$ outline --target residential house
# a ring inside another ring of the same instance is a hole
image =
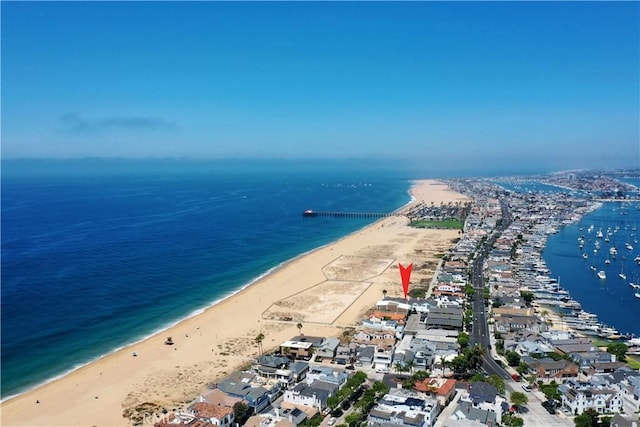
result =
[[[531,356],[536,355],[543,356],[554,352],[554,348],[543,342],[538,340],[527,340],[523,341],[514,343],[513,350],[522,356],[530,355]],[[507,350],[507,343],[505,339],[505,350]]]
[[[549,358],[542,358],[538,359],[527,356],[521,358],[521,361],[525,362],[528,366],[528,371],[529,375],[534,375],[538,380],[549,381],[554,380],[557,382],[561,382],[566,379],[572,378],[576,378],[578,374],[578,365],[564,359],[556,360]]]
[[[616,357],[614,354],[599,350],[595,351],[585,352],[576,352],[570,353],[570,357],[577,363],[579,367],[583,368],[587,368],[591,366],[596,363],[609,362],[616,362]]]
[[[302,423],[307,419],[307,414],[303,411],[299,409],[294,407],[294,408],[275,408],[275,414],[277,418],[285,419],[289,421],[293,426],[297,426]]]
[[[515,332],[523,330],[527,330],[539,333],[547,330],[548,326],[545,324],[540,322],[536,316],[501,315],[500,317],[495,317],[494,320],[495,329],[500,333]]]
[[[332,360],[335,358],[338,346],[340,345],[339,339],[335,337],[330,337],[325,339],[315,353],[316,357],[319,357],[326,360]]]
[[[275,390],[269,390],[263,386],[252,383],[256,375],[252,373],[240,372],[236,371],[218,383],[217,388],[221,390],[229,396],[246,400],[248,405],[255,413],[259,412],[270,404],[270,395],[274,394]]]
[[[391,368],[393,360],[393,354],[392,350],[386,350],[382,348],[377,348],[374,357],[373,366],[376,372],[389,372]]]
[[[218,390],[214,390],[217,394],[212,392],[207,395],[208,399],[201,395],[192,403],[186,409],[177,411],[166,424],[171,425],[174,427],[183,425],[190,426],[200,424],[213,425],[221,427],[232,426],[235,419],[232,405],[228,404],[232,402],[243,401],[239,399],[226,398],[224,393]]]
[[[292,381],[289,383],[296,383],[304,380],[309,370],[309,363],[302,361],[294,361],[289,365],[289,369],[291,373],[291,377]]]
[[[487,420],[495,420],[494,424],[501,424],[502,414],[508,411],[510,406],[504,397],[499,395],[497,390],[492,384],[481,381],[472,384],[469,390],[461,395],[458,408],[455,412],[466,413],[463,418],[471,418],[471,408],[476,408],[480,411],[474,411],[475,415]],[[486,411],[496,415],[486,413],[481,411]]]
[[[355,358],[356,352],[358,345],[355,343],[351,343],[348,345],[339,345],[336,350],[336,354],[335,359],[338,364],[347,365],[353,363]]]
[[[498,425],[496,412],[478,407],[474,407],[472,403],[468,401],[460,401],[457,405],[454,411],[448,419],[444,421],[444,427],[497,427]]]
[[[401,389],[392,389],[389,393],[384,396],[378,401],[369,414],[367,422],[367,426],[385,426],[428,427],[432,427],[435,423],[440,407],[436,399],[427,397],[419,398],[417,394],[413,392]]]
[[[586,382],[579,382],[570,380],[565,383],[560,385],[559,389],[562,395],[562,406],[570,410],[572,414],[579,415],[589,408],[593,409],[599,413],[615,413],[621,411],[623,403],[621,394],[612,388],[593,384]]]
[[[290,340],[283,342],[280,346],[280,353],[287,355],[295,359],[299,359],[297,358],[308,360],[312,356],[313,352],[313,343],[309,341],[301,341]]]
[[[463,323],[463,310],[460,308],[443,308],[437,307],[431,309],[427,314],[424,321],[427,329],[435,328],[440,329],[452,329],[461,330]]]
[[[611,427],[640,427],[640,423],[638,421],[638,417],[624,416],[618,413],[613,416],[609,421]]]
[[[638,401],[640,401],[640,372],[632,369],[626,366],[623,366],[610,373],[602,373],[596,374],[591,377],[590,382],[594,384],[611,387],[620,392],[622,396],[635,403],[636,411],[638,408]]]
[[[253,367],[259,375],[271,378],[277,378],[288,382],[290,378],[291,374],[288,367],[291,362],[290,359],[284,356],[272,355],[262,355],[257,360],[257,364]]]
[[[587,338],[571,338],[567,339],[553,339],[549,340],[551,345],[552,345],[560,352],[564,354],[578,353],[587,352],[597,351],[599,349]]]
[[[408,313],[411,309],[411,305],[407,303],[406,299],[398,298],[386,298],[381,300],[376,303],[376,310],[383,312]]]
[[[341,388],[347,381],[349,376],[347,372],[337,370],[330,367],[322,366],[312,366],[308,372],[305,380],[307,384],[311,384],[315,381],[322,381],[330,383],[335,384],[337,388]]]
[[[439,403],[441,407],[446,407],[454,397],[456,392],[455,390],[456,380],[454,379],[440,378],[428,378],[424,380],[416,382],[414,386],[414,390],[417,391],[419,395],[423,395],[435,398]]]
[[[285,391],[283,400],[288,403],[316,408],[320,411],[325,410],[327,400],[333,393],[325,387],[321,386],[320,381],[314,381],[312,384],[300,383],[291,389]],[[337,391],[337,386],[333,389]]]
[[[374,358],[376,351],[376,346],[367,345],[363,345],[358,348],[356,354],[356,363],[360,365],[365,367],[369,367],[373,365]]]
[[[251,417],[245,422],[244,427],[295,427],[303,423],[306,419],[311,418],[318,411],[312,408],[310,412],[306,412],[311,409],[301,405],[299,407],[292,404],[283,402],[283,404],[275,408],[272,413],[259,414]]]
[[[205,402],[196,402],[186,410],[192,413],[195,419],[202,420],[216,426],[222,427],[231,426],[234,420],[234,412],[232,408],[227,406],[221,406]]]

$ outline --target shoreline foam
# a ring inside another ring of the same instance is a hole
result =
[[[311,262],[320,252],[325,259],[329,252],[355,239],[359,240],[358,244],[367,243],[365,234],[389,233],[389,226],[384,230],[385,224],[406,230],[406,226],[393,219],[383,218],[325,245],[313,249],[281,263],[258,276],[239,289],[224,297],[219,299],[183,318],[137,341],[133,342],[74,369],[70,372],[14,396],[2,400],[3,424],[8,425],[36,425],[44,423],[50,425],[69,425],[72,421],[80,424],[113,425],[126,425],[127,420],[122,417],[122,408],[135,401],[137,394],[133,396],[126,390],[135,389],[144,390],[144,387],[139,387],[131,378],[146,381],[155,377],[164,375],[165,371],[172,371],[173,359],[180,359],[187,362],[200,361],[199,357],[184,357],[182,351],[167,352],[165,347],[158,347],[156,342],[167,334],[182,335],[183,331],[193,332],[194,323],[206,323],[214,329],[218,322],[202,322],[206,316],[211,317],[213,312],[229,312],[229,306],[237,304],[241,300],[246,300],[249,293],[258,294],[264,291],[270,281],[278,280],[277,276],[286,276],[291,274],[286,272],[296,267],[299,271],[300,267],[318,269],[318,265]],[[112,381],[106,389],[98,384],[95,378],[105,379],[102,370],[96,376],[94,372],[98,369],[111,370],[121,367],[120,363],[127,365],[126,369],[131,375],[113,375]],[[92,410],[89,402],[95,404],[99,397],[96,393],[94,401],[85,401],[87,392],[101,393],[100,403],[104,402],[105,393],[109,393],[109,407],[101,406],[101,411]],[[142,368],[134,368],[131,356],[126,356],[133,350],[140,353],[139,361],[148,354],[152,354],[152,363]],[[418,200],[417,187],[429,182],[435,187],[434,181],[411,182],[410,195],[412,199],[396,211],[400,211],[410,206]],[[233,332],[224,334],[227,339],[249,341],[250,347],[253,330],[258,325],[250,324],[238,329],[245,334],[249,333],[249,338],[235,336]],[[443,197],[438,191],[444,191],[445,195],[454,201],[462,199],[462,196],[449,190],[447,185],[438,183],[442,188],[431,188],[432,195]],[[250,310],[261,307],[249,304],[242,311],[252,312],[257,323],[267,323],[267,330],[269,321],[261,317],[263,310]],[[227,366],[231,369],[242,362],[224,357],[215,370],[218,376],[222,375],[221,368]],[[295,323],[281,328],[276,326],[273,331],[277,336],[288,337],[295,329]],[[335,330],[335,326],[306,324],[304,330]],[[253,354],[253,350],[244,347],[239,353],[240,359],[246,361]],[[189,348],[189,340],[179,339],[174,351],[185,344]],[[363,303],[358,303],[354,311],[349,306],[350,317],[358,313]],[[46,395],[37,406],[32,406],[36,396]],[[55,396],[64,396],[68,394],[74,394],[74,398],[70,400],[63,397],[59,401]],[[84,393],[71,393],[83,383]],[[270,348],[278,343],[274,337],[271,344],[265,343],[265,348]],[[210,351],[216,356],[223,351],[215,351],[215,345]],[[280,297],[276,301],[286,298],[288,294],[280,292]],[[55,407],[51,409],[47,403],[53,399]],[[216,340],[209,336],[214,344],[220,342],[216,333]],[[30,413],[29,409],[36,409],[40,414]],[[360,302],[363,298],[359,295],[354,302]],[[367,289],[363,294],[371,294],[373,290]],[[211,372],[200,376],[210,378]],[[433,232],[434,235],[443,235],[443,232]],[[315,286],[320,282],[314,281],[311,286]],[[376,299],[368,295],[368,299],[372,301]],[[323,279],[321,270],[318,279]],[[256,331],[263,330],[261,325]],[[145,396],[152,400],[154,396]],[[368,302],[363,307],[370,307]],[[235,329],[236,323],[230,324]],[[330,260],[336,258],[332,254]],[[304,289],[298,285],[296,289]],[[184,332],[185,338],[190,336]],[[84,405],[88,405],[85,413]],[[197,325],[194,330],[200,330]],[[74,418],[68,418],[72,413]],[[422,194],[423,201],[426,194]],[[223,328],[219,333],[223,335]],[[207,331],[210,336],[212,331]],[[176,357],[179,352],[181,357]],[[142,393],[137,393],[143,398]],[[358,245],[357,250],[362,249]],[[369,286],[376,288],[381,286]],[[219,350],[222,344],[218,344]],[[152,344],[156,344],[152,349]],[[71,384],[75,382],[75,387]]]

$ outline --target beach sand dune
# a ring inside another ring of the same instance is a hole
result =
[[[241,366],[246,366],[258,353],[257,334],[264,334],[262,345],[265,351],[300,333],[317,336],[341,336],[344,328],[355,326],[382,296],[383,289],[390,296],[402,296],[402,289],[397,264],[415,263],[411,286],[428,286],[440,258],[459,236],[456,230],[412,229],[404,216],[387,217],[358,232],[288,263],[241,292],[193,317],[186,319],[170,329],[100,359],[59,379],[6,401],[1,404],[1,425],[6,426],[124,426],[145,420],[143,414],[164,409],[170,411],[185,406],[211,383]],[[441,203],[467,201],[465,197],[448,189],[446,184],[435,181],[417,181],[412,188],[414,203]],[[166,346],[165,341],[169,335],[175,344]]]

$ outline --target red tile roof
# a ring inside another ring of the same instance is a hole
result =
[[[442,381],[439,379],[426,378],[425,380],[416,382],[414,387],[417,391],[437,393],[435,394],[439,395],[446,396],[455,388],[456,383],[456,379],[445,379],[440,387],[437,385]]]
[[[192,405],[192,407],[197,413],[199,417],[210,418],[214,418],[220,420],[224,418],[224,417],[233,413],[232,408],[225,406],[221,406],[204,402],[198,402]]]

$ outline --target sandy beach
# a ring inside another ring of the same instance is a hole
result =
[[[4,402],[1,406],[1,425],[7,426],[130,426],[130,419],[123,416],[137,406],[148,403],[171,410],[185,405],[206,389],[208,383],[251,361],[259,350],[254,338],[260,333],[264,334],[263,348],[267,350],[298,334],[297,324],[302,323],[302,334],[340,337],[345,327],[353,327],[381,296],[384,289],[390,297],[403,295],[397,265],[415,263],[411,284],[429,283],[439,260],[438,255],[447,251],[458,234],[457,230],[415,229],[407,226],[408,221],[403,215],[385,218],[332,244],[293,260],[232,297],[161,333],[102,358],[57,380]],[[466,201],[466,197],[450,190],[445,184],[430,180],[415,182],[411,190],[415,204]],[[171,346],[163,344],[170,335],[175,344]]]

